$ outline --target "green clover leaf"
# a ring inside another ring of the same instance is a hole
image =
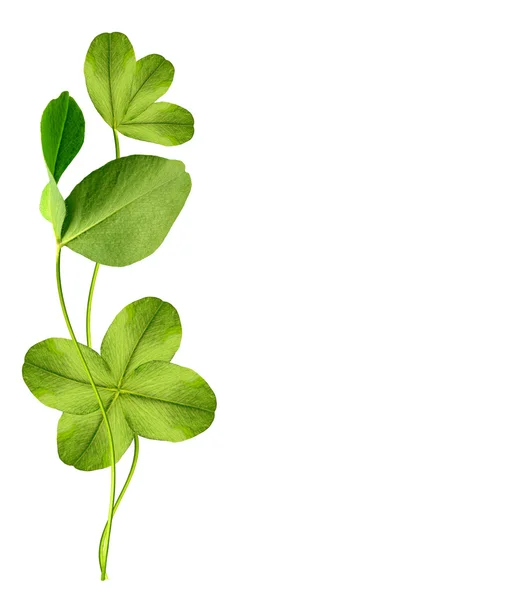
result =
[[[193,371],[169,362],[179,347],[181,338],[181,325],[177,311],[171,305],[156,298],[144,298],[125,307],[114,320],[103,339],[100,355],[83,345],[82,352],[88,364],[105,407],[114,439],[116,461],[121,458],[129,446],[135,434],[151,439],[178,442],[194,437],[208,428],[213,422],[216,405],[215,395],[203,378]],[[46,405],[64,411],[58,426],[58,451],[62,461],[81,470],[94,470],[110,466],[110,452],[107,434],[100,409],[71,341],[52,338],[35,345],[27,353],[23,369],[24,380],[33,394]]]
[[[94,105],[102,117],[114,131],[118,131],[127,137],[168,146],[179,145],[191,139],[194,133],[194,120],[189,111],[176,105],[163,102],[154,104],[169,88],[174,78],[174,67],[169,61],[157,54],[151,54],[137,61],[132,45],[127,37],[121,32],[99,34],[92,42],[87,53],[84,69],[86,83],[89,95]]]

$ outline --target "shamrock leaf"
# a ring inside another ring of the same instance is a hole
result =
[[[134,155],[115,160],[94,171],[76,186],[66,201],[67,215],[63,227],[62,244],[96,262],[111,266],[126,266],[149,256],[160,246],[183,207],[191,187],[191,180],[182,162],[153,156]]]
[[[161,55],[152,54],[136,61],[134,50],[128,38],[120,32],[99,34],[92,42],[86,57],[84,71],[88,93],[97,110],[110,127],[128,137],[168,146],[179,145],[191,139],[194,132],[194,121],[190,112],[176,105],[165,102],[154,104],[169,88],[174,78],[174,66]]]
[[[117,315],[104,337],[100,355],[85,346],[80,347],[89,366],[105,407],[113,435],[117,461],[125,453],[135,434],[152,439],[176,442],[191,438],[206,430],[212,424],[216,405],[214,393],[205,381],[194,371],[168,362],[179,348],[181,337],[181,325],[177,311],[171,305],[156,298],[144,298],[127,306]],[[58,425],[58,451],[62,461],[81,470],[101,469],[110,465],[110,454],[106,428],[94,394],[86,378],[72,343],[67,340],[51,339],[36,345],[27,353],[23,370],[24,379],[32,393],[46,405],[64,411]]]
[[[64,200],[58,189],[57,184],[63,173],[80,150],[84,140],[85,122],[80,108],[68,92],[63,92],[58,98],[51,101],[44,111],[41,121],[41,136],[42,148],[48,172],[49,182],[43,190],[40,203],[40,210],[42,215],[53,224],[56,238],[60,239],[61,229],[66,213]]]

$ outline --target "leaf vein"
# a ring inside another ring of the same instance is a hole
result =
[[[163,64],[163,62],[159,64],[158,64],[156,68],[150,73],[132,97],[129,102],[129,104],[126,113],[127,114],[133,101],[145,84],[152,76]],[[166,62],[164,58],[163,60],[165,62]]]
[[[84,449],[81,453],[79,457],[73,462],[74,466],[77,466],[81,459],[89,449],[93,441],[99,432],[101,424],[103,423],[103,417],[100,416],[100,422],[97,426],[94,433]],[[120,392],[117,392],[114,397],[112,401],[108,405],[106,411],[107,417],[110,410],[117,398]],[[97,411],[100,412],[101,416],[101,411]]]
[[[214,410],[204,408],[191,405],[184,404],[176,401],[171,401],[156,397],[148,395],[138,393],[133,391],[121,389],[121,394],[127,394],[132,396],[136,396],[140,398],[156,401],[162,402],[168,404],[201,411],[209,413],[214,414]]]
[[[84,385],[91,387],[90,381],[83,381],[70,377],[61,374],[51,370],[27,361],[24,363],[40,370],[56,376],[63,379]],[[111,388],[102,385],[96,384],[98,388],[111,391]]]
[[[127,361],[122,374],[120,380],[118,384],[118,388],[120,387],[125,376],[129,365],[135,352],[138,345],[154,320],[165,302],[161,301],[160,302],[159,306],[146,326],[139,337]]]

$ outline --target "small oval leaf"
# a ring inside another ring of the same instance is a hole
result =
[[[63,173],[78,153],[83,144],[85,131],[85,121],[81,110],[69,93],[65,91],[60,96],[49,103],[43,113],[41,121],[41,138],[44,157],[50,173],[58,184]]]

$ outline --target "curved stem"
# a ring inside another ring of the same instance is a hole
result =
[[[86,314],[86,331],[87,345],[92,348],[91,327],[90,325],[91,321],[91,312],[93,295],[100,264],[96,262],[93,274],[89,291]],[[116,159],[120,159],[120,150],[119,139],[117,131],[113,127],[113,134],[114,138]]]
[[[132,464],[128,475],[124,485],[114,506],[113,515],[114,515],[122,500],[124,496],[126,491],[129,486],[136,468],[139,452],[139,438],[136,433],[134,436],[134,452]],[[104,545],[108,527],[109,523],[107,522],[104,529],[100,540],[99,549],[99,557],[100,569],[102,564],[102,549]]]
[[[113,518],[129,486],[135,471],[139,454],[139,437],[135,433],[134,438],[134,454],[130,470],[124,485],[113,507],[112,516]],[[92,344],[90,324],[91,318],[92,300],[97,276],[100,264],[96,263],[94,270],[90,288],[87,306],[86,319],[87,343],[90,348]],[[111,523],[110,518],[106,523],[100,539],[99,546],[98,555],[100,567],[103,573],[104,556],[106,565],[106,551],[108,551],[108,546],[110,535]],[[113,129],[115,147],[116,159],[120,159],[120,148],[118,135],[116,129]]]
[[[87,345],[92,348],[91,327],[91,316],[92,302],[95,285],[100,265],[100,264],[96,262],[93,274],[89,291],[86,313],[86,331]]]
[[[58,245],[56,256],[56,277],[58,293],[63,315],[70,335],[85,370],[98,402],[107,431],[109,443],[111,460],[111,479],[110,502],[108,514],[106,542],[105,545],[105,551],[101,567],[101,579],[106,580],[106,567],[114,508],[116,477],[116,471],[115,467],[116,463],[113,437],[107,414],[102,400],[100,396],[93,378],[75,335],[69,318],[65,303],[61,281],[61,246]]]

